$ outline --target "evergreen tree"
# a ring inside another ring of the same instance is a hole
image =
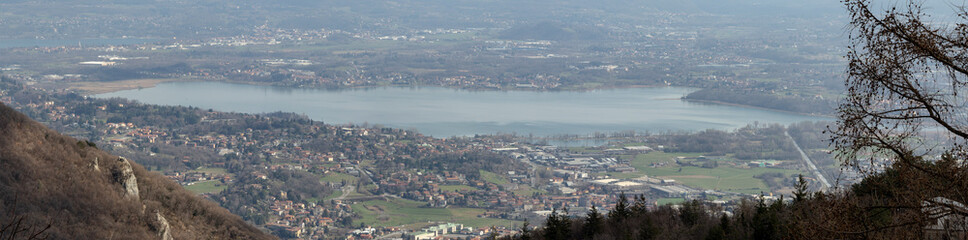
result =
[[[629,208],[629,204],[628,200],[626,196],[623,191],[619,196],[618,202],[616,204],[613,209],[609,212],[608,217],[611,222],[615,223],[619,223],[623,221],[628,218],[632,214]]]
[[[683,223],[688,226],[692,226],[697,224],[706,214],[704,206],[697,200],[684,202],[679,212],[680,218]]]
[[[730,218],[725,214],[723,214],[720,219],[720,224],[719,226],[724,230],[724,234],[729,234],[731,228],[730,225],[731,225]]]
[[[634,198],[633,204],[631,208],[632,209],[630,209],[633,215],[638,216],[642,215],[648,212],[648,203],[644,195],[645,194],[641,194],[635,197]]]
[[[528,221],[526,220],[523,224],[521,228],[520,240],[531,240],[531,234],[530,225]]]
[[[570,221],[569,217],[565,214],[559,214],[557,209],[553,209],[552,213],[548,217],[546,221],[546,226],[544,230],[544,236],[546,240],[554,240],[567,239],[570,234]],[[563,209],[564,212],[567,213],[567,211]]]
[[[729,219],[726,215],[722,215],[720,220],[720,224],[712,226],[706,236],[705,240],[716,240],[727,239],[729,228]]]
[[[604,221],[604,216],[599,212],[598,212],[597,208],[593,205],[590,210],[587,214],[585,220],[582,230],[583,235],[585,239],[591,239],[597,234],[602,232],[602,225]]]
[[[786,209],[782,197],[779,200],[775,201],[771,204],[767,205],[761,196],[761,198],[758,204],[753,221],[753,239],[781,239],[785,235],[783,231],[783,224],[780,219],[780,215],[784,214]]]
[[[808,194],[807,192],[808,190],[808,185],[804,178],[802,174],[800,174],[797,183],[795,187],[794,198],[794,203],[800,203],[804,200],[805,200]]]
[[[651,218],[645,217],[639,225],[638,236],[638,240],[650,240],[657,239],[657,237],[661,232],[662,229],[657,226]]]

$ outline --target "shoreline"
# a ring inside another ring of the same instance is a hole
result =
[[[742,107],[763,110],[793,114],[805,116],[818,117],[833,118],[837,117],[833,115],[823,114],[815,114],[798,112],[761,107],[743,104],[733,103],[711,100],[707,100],[691,99],[683,97],[679,99],[689,102],[700,103],[715,104]]]
[[[234,81],[222,79],[178,78],[158,78],[156,79],[133,79],[114,81],[88,81],[67,83],[67,89],[78,91],[85,94],[93,95],[134,89],[155,87],[158,84],[170,82],[217,82],[258,86],[286,88],[302,88],[294,86],[280,86],[262,82]],[[567,89],[563,88],[548,89],[528,88],[518,88],[514,87],[504,88],[493,88],[474,86],[465,87],[457,86],[449,86],[427,85],[420,84],[416,85],[402,85],[391,84],[387,85],[357,86],[343,86],[335,88],[317,87],[308,87],[309,89],[332,90],[350,90],[385,87],[431,87],[471,91],[515,91],[538,92],[583,92],[601,90],[626,89],[637,88],[654,88],[671,87],[697,89],[699,88],[684,86],[673,86],[661,84],[655,85],[640,85],[610,86],[590,88],[571,88]]]
[[[135,79],[107,82],[77,82],[68,84],[68,89],[78,91],[85,95],[95,95],[120,91],[154,87],[159,84],[171,82],[218,82],[259,86],[287,88],[294,88],[254,82],[233,81],[210,79],[162,78],[160,79]],[[437,87],[457,90],[476,91],[519,91],[542,92],[581,92],[601,90],[627,89],[636,88],[651,88],[672,87],[702,89],[693,87],[683,86],[657,85],[641,85],[613,86],[584,89],[556,89],[502,88],[482,88],[428,85],[383,85],[379,86],[358,86],[344,87],[332,89],[322,88],[314,88],[312,89],[333,90],[352,90],[385,87]],[[715,104],[748,108],[814,117],[836,118],[836,116],[825,114],[814,114],[775,109],[749,105],[710,100],[689,99],[685,97],[679,98],[660,99],[662,100],[683,100],[688,102],[699,103]]]
[[[87,96],[129,90],[155,87],[157,84],[172,82],[188,82],[205,81],[198,79],[172,78],[155,78],[151,79],[134,79],[114,81],[104,82],[88,81],[67,83],[66,88]]]

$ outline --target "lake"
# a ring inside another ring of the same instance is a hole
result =
[[[191,106],[222,111],[250,113],[261,113],[281,111],[304,114],[315,120],[333,124],[356,123],[381,124],[390,127],[417,130],[421,133],[437,137],[470,136],[475,134],[514,133],[522,135],[549,136],[567,134],[587,135],[597,132],[616,132],[630,130],[655,133],[712,129],[730,130],[757,122],[761,124],[776,123],[786,124],[803,121],[831,120],[826,118],[735,106],[686,102],[678,99],[696,89],[671,87],[611,89],[578,92],[572,91],[539,92],[527,91],[474,91],[432,87],[389,87],[343,90],[298,89],[212,82],[173,82],[160,84],[155,87],[114,92],[93,96],[100,98],[122,97],[150,104]]]

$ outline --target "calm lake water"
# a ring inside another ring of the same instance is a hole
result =
[[[596,90],[584,92],[477,91],[429,87],[408,88],[394,87],[342,90],[296,89],[211,82],[177,82],[160,84],[156,87],[94,95],[99,98],[123,97],[151,104],[192,106],[204,109],[250,113],[260,113],[281,111],[305,114],[313,119],[333,124],[352,123],[382,124],[391,127],[417,130],[424,134],[440,137],[498,133],[515,133],[523,135],[547,136],[565,134],[589,134],[597,132],[615,132],[631,130],[642,132],[696,131],[708,129],[733,129],[757,122],[786,124],[803,121],[830,120],[825,118],[792,114],[758,109],[712,104],[689,103],[678,99],[695,89],[668,87]]]

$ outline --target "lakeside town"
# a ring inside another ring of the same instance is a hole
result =
[[[367,0],[361,1],[135,0],[0,0],[0,185],[0,239],[389,239],[398,240],[709,239],[968,239],[968,130],[962,86],[967,78],[968,8],[956,2],[859,0],[826,1],[716,0],[653,1],[509,0]]]
[[[561,147],[526,142],[520,137],[502,135],[450,138],[431,138],[415,132],[376,126],[326,125],[298,115],[281,113],[258,115],[219,112],[194,108],[153,106],[120,99],[99,99],[80,96],[69,92],[45,90],[21,85],[0,91],[0,101],[30,115],[55,129],[94,141],[100,147],[131,159],[223,205],[247,219],[281,236],[312,239],[345,236],[355,239],[366,239],[378,237],[470,239],[515,234],[524,222],[540,222],[554,209],[567,209],[568,213],[581,215],[590,208],[607,209],[621,199],[620,195],[647,199],[650,207],[696,199],[726,211],[748,198],[772,199],[789,193],[798,174],[810,175],[797,154],[788,154],[772,158],[742,157],[735,153],[710,156],[670,149],[676,144],[656,136],[622,133],[622,143],[596,147]],[[736,185],[763,186],[743,189],[719,182],[711,188],[701,188],[717,178],[729,177],[681,173],[686,172],[741,172],[759,173]],[[758,144],[771,141],[787,142],[782,125],[741,129],[761,138],[742,140]],[[440,215],[403,217],[394,211],[442,211]],[[18,80],[5,76],[4,83],[16,86]],[[648,171],[663,172],[671,177],[647,175]],[[170,118],[157,118],[162,113]]]
[[[211,81],[293,88],[345,89],[390,86],[432,86],[476,90],[566,91],[651,86],[689,87],[717,92],[698,91],[683,98],[695,101],[718,102],[815,115],[828,115],[841,90],[841,48],[837,43],[838,19],[770,17],[785,20],[783,27],[762,26],[718,14],[657,11],[633,22],[610,14],[588,13],[604,20],[593,25],[581,21],[533,22],[469,15],[467,20],[493,24],[457,24],[442,27],[406,26],[380,21],[342,26],[282,26],[265,22],[228,25],[218,28],[173,28],[190,34],[104,34],[75,44],[0,46],[1,101],[55,129],[137,162],[280,237],[311,239],[482,239],[519,234],[525,223],[539,225],[555,210],[579,217],[592,208],[607,211],[625,196],[651,208],[696,200],[726,213],[748,199],[776,199],[791,194],[799,176],[804,175],[814,190],[826,187],[822,182],[841,170],[816,132],[822,131],[824,123],[749,126],[734,130],[656,134],[631,132],[537,138],[502,134],[434,139],[414,131],[367,124],[327,124],[292,113],[241,114],[189,107],[156,106],[123,99],[97,99],[87,94],[143,88],[174,81]],[[28,32],[23,39],[46,40],[99,17],[88,17],[35,21],[17,18],[1,20],[26,26],[60,26],[52,32]],[[167,18],[148,17],[110,23],[168,29]],[[558,141],[606,140],[599,147],[555,146]],[[708,19],[722,19],[721,26],[708,27]],[[277,9],[254,7],[250,10],[277,13]],[[448,10],[443,15],[461,15]]]

